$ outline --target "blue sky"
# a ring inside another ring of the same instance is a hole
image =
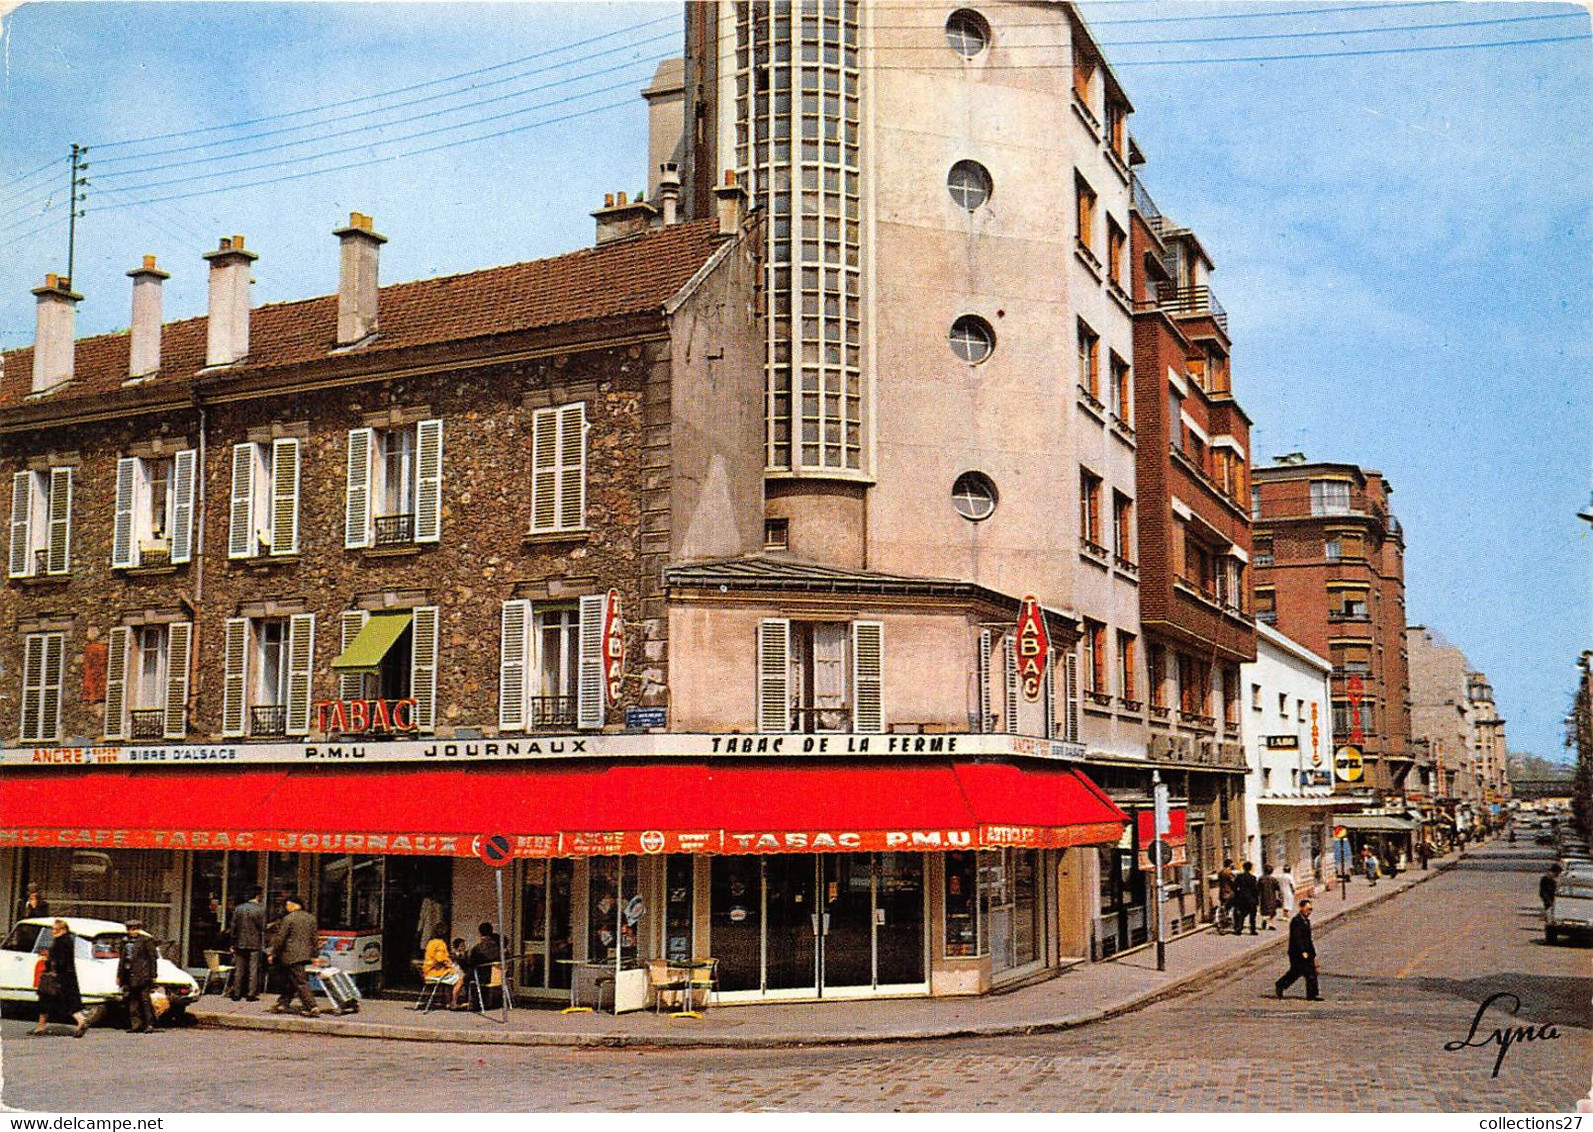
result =
[[[1513,748],[1556,756],[1577,653],[1593,645],[1593,529],[1574,518],[1593,485],[1593,226],[1588,189],[1593,147],[1593,53],[1584,42],[1223,63],[1219,58],[1313,54],[1586,35],[1584,10],[1555,4],[1398,4],[1341,11],[1343,0],[1285,4],[1100,2],[1083,6],[1137,107],[1130,126],[1149,159],[1141,177],[1164,212],[1198,231],[1218,264],[1215,286],[1232,322],[1236,392],[1253,418],[1256,461],[1289,451],[1381,469],[1406,532],[1409,619],[1441,630],[1492,678]],[[645,116],[638,92],[660,56],[679,49],[679,4],[27,4],[5,16],[0,82],[0,346],[25,346],[33,334],[31,287],[65,266],[65,164],[34,173],[77,141],[90,146],[88,215],[80,221],[76,273],[82,334],[126,326],[130,267],[152,252],[173,275],[165,291],[168,318],[203,313],[205,273],[198,254],[237,232],[257,251],[257,304],[335,290],[335,228],[354,210],[371,213],[384,234],[383,279],[390,282],[548,255],[589,243],[602,193],[645,185]],[[459,81],[298,117],[276,117],[514,61],[528,60]],[[157,198],[359,163],[357,168],[156,203]],[[515,133],[385,163],[382,156],[510,130]],[[115,143],[260,119],[255,125],[132,144]],[[266,149],[309,137],[326,139],[311,147]],[[327,122],[385,106],[386,114]]]

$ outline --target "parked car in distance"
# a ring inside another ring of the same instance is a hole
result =
[[[116,971],[127,935],[124,923],[69,916],[64,918],[76,939],[76,963],[79,985],[85,1006],[91,1009],[122,998],[116,983]],[[0,1003],[37,1003],[37,984],[52,940],[53,916],[20,920],[0,945]],[[167,995],[170,1005],[166,1020],[177,1020],[198,996],[198,983],[186,972],[163,957],[158,962],[156,983]]]
[[[1555,944],[1563,937],[1578,935],[1593,935],[1593,876],[1582,874],[1573,879],[1562,877],[1554,899],[1545,913],[1545,934],[1547,943]]]

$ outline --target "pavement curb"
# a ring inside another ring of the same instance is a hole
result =
[[[1206,982],[1254,964],[1287,946],[1286,932],[1277,938],[1241,954],[1210,962],[1164,984],[1099,1007],[1071,1014],[1022,1020],[869,1033],[856,1032],[761,1035],[585,1033],[491,1030],[457,1031],[399,1024],[355,1021],[347,1016],[322,1020],[288,1016],[244,1016],[189,1010],[195,1025],[210,1028],[301,1033],[348,1038],[465,1044],[538,1047],[609,1048],[785,1049],[812,1046],[876,1045],[986,1037],[1023,1036],[1059,1032],[1123,1015],[1189,992]],[[1420,873],[1407,883],[1325,916],[1320,922],[1323,930],[1394,898],[1456,866],[1461,857]]]

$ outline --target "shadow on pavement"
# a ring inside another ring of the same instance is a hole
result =
[[[1340,977],[1345,980],[1368,988],[1387,988],[1391,1000],[1407,994],[1412,990],[1462,999],[1479,1006],[1493,996],[1504,993],[1516,996],[1521,1001],[1513,1025],[1542,1025],[1552,1023],[1558,1027],[1593,1030],[1593,1017],[1588,1004],[1593,996],[1593,977],[1562,976],[1507,972],[1466,979],[1412,977],[1404,979]],[[1512,1002],[1507,999],[1490,1007],[1488,1028],[1505,1023]]]

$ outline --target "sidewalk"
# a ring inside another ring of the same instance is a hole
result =
[[[1124,1013],[1190,989],[1259,956],[1285,950],[1288,931],[1238,937],[1200,930],[1167,943],[1165,972],[1156,972],[1154,948],[1144,948],[1113,960],[1076,966],[1057,976],[1007,993],[973,998],[872,999],[863,1001],[715,1007],[698,1020],[657,1017],[651,1010],[618,1016],[596,1013],[561,1015],[555,1007],[536,1006],[511,1011],[507,1025],[472,1013],[436,1012],[421,1015],[405,1002],[366,1000],[357,1015],[310,1018],[268,1013],[268,1001],[234,1004],[222,995],[207,996],[189,1010],[200,1026],[403,1040],[522,1045],[756,1048],[928,1040],[942,1038],[1038,1033],[1066,1029]],[[1346,901],[1335,888],[1317,895],[1312,923],[1319,933],[1340,918],[1381,903],[1435,876],[1460,859],[1453,853],[1433,861],[1430,871],[1413,870],[1372,887],[1361,880],[1352,881]]]

